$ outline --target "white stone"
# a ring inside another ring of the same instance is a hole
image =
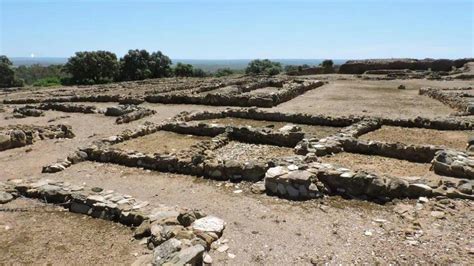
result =
[[[225,222],[221,219],[213,216],[207,216],[193,222],[191,226],[194,230],[198,230],[204,232],[214,232],[219,234],[220,233],[224,230],[225,226]]]
[[[273,167],[268,169],[266,173],[266,178],[272,178],[277,177],[283,175],[288,172],[281,166],[276,166],[278,167]]]

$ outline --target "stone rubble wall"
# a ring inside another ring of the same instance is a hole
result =
[[[474,120],[466,118],[460,117],[426,118],[419,117],[407,119],[395,118],[396,119],[374,117],[352,116],[343,116],[335,117],[320,115],[314,115],[302,113],[284,113],[276,111],[272,111],[256,108],[229,108],[223,111],[217,112],[204,111],[191,113],[187,112],[183,112],[176,117],[176,120],[185,121],[200,120],[215,119],[229,117],[242,118],[247,119],[273,121],[313,125],[339,127],[347,127],[363,120],[367,120],[378,121],[381,125],[421,128],[443,130],[474,130]]]
[[[361,135],[366,133],[377,129],[381,127],[381,123],[377,120],[366,119],[348,126],[344,128],[337,134],[320,139],[312,138],[306,138],[299,142],[295,147],[295,152],[296,154],[312,156],[322,156],[330,154],[342,152],[344,150],[343,143],[347,141],[355,138]]]
[[[448,180],[444,180],[439,184],[430,183],[430,184],[423,183],[422,179],[410,182],[404,179],[387,176],[380,176],[361,171],[355,172],[345,168],[336,168],[330,164],[325,164],[317,162],[313,162],[301,167],[293,165],[285,167],[279,166],[269,169],[266,174],[264,180],[266,192],[268,194],[292,200],[305,200],[320,197],[324,195],[333,195],[337,194],[352,198],[357,198],[384,201],[396,198],[417,198],[423,196],[429,197],[442,196],[446,196],[454,198],[474,199],[472,192],[472,187],[474,183],[464,179],[456,183]]]
[[[422,88],[418,91],[420,95],[426,95],[443,103],[461,112],[466,115],[474,115],[474,96],[460,92],[453,92],[449,90],[445,90],[432,88]],[[468,88],[471,90],[473,88]]]
[[[8,196],[5,203],[17,197],[24,197],[37,199],[48,203],[57,204],[67,209],[71,212],[87,215],[96,218],[118,222],[125,225],[134,227],[134,237],[140,239],[145,238],[149,249],[153,250],[152,255],[147,256],[145,262],[155,265],[201,265],[204,252],[210,249],[212,243],[220,238],[226,225],[222,219],[204,213],[198,210],[192,210],[174,207],[167,207],[159,203],[159,207],[151,206],[149,202],[139,200],[129,195],[121,194],[111,190],[105,190],[101,188],[82,185],[76,185],[64,182],[44,179],[38,180],[30,180],[14,179],[0,184],[0,193]]]
[[[20,125],[11,126],[4,128],[0,128],[0,151],[24,146],[33,144],[37,140],[49,139],[62,138],[71,138],[76,137],[72,131],[72,127],[68,125],[59,124],[57,125],[42,126]]]
[[[371,155],[376,155],[410,161],[412,162],[427,163],[431,162],[437,152],[445,149],[444,147],[431,145],[407,145],[400,143],[389,143],[378,141],[368,141],[352,138],[342,139],[342,144],[343,150],[347,152]]]
[[[250,91],[263,87],[274,84],[274,81],[267,81],[250,88],[243,88],[244,92],[246,90],[250,92],[245,92],[239,94],[215,93],[199,94],[180,91],[175,93],[165,93],[145,96],[145,101],[152,103],[179,104],[194,104],[220,106],[240,106],[247,107],[251,106],[266,107],[272,107],[289,100],[309,90],[311,90],[323,85],[324,83],[320,81],[307,81],[297,82],[293,81],[285,83],[277,92],[266,95],[255,95],[251,94]]]
[[[380,121],[382,125],[403,127],[416,128],[434,129],[439,130],[474,130],[474,119],[465,119],[461,117],[454,117],[432,118],[427,118],[417,117],[410,119],[393,119],[381,118]]]
[[[416,59],[379,59],[357,60],[350,60],[340,66],[339,73],[348,74],[361,74],[367,71],[373,70],[386,69],[401,69],[420,70],[445,71],[450,71],[453,67],[460,68],[465,64],[474,60],[474,59],[470,58],[465,58],[456,60],[440,59],[435,60],[433,59],[424,59],[420,60]]]
[[[36,108],[43,110],[50,110],[66,112],[82,113],[89,114],[98,113],[99,111],[95,106],[91,106],[79,104],[75,104],[59,103],[50,102],[48,103],[44,103],[37,106]]]
[[[253,107],[251,108],[228,108],[222,111],[216,112],[212,111],[203,111],[190,113],[188,112],[183,112],[177,115],[175,120],[186,121],[214,119],[229,117],[257,120],[262,120],[280,122],[286,122],[290,123],[338,127],[345,127],[360,121],[364,118],[362,117],[353,116],[345,117],[347,116],[334,117],[322,115],[314,115],[302,113],[284,113],[276,111],[271,111]]]
[[[266,144],[287,147],[293,147],[304,138],[304,133],[300,131],[298,132],[281,132],[270,129],[247,127],[244,126],[238,127],[213,124],[208,124],[197,122],[188,122],[186,123],[170,123],[163,125],[162,129],[182,134],[189,134],[203,136],[209,136],[213,137],[223,133],[228,132],[229,138],[242,142],[249,142],[257,144]]]
[[[203,141],[177,154],[145,154],[134,151],[125,151],[106,146],[103,147],[93,146],[81,149],[87,156],[83,159],[94,161],[117,164],[132,167],[137,167],[164,172],[169,172],[197,176],[202,176],[213,179],[220,180],[245,180],[254,182],[262,180],[268,168],[277,164],[287,164],[291,161],[288,157],[283,160],[277,159],[266,162],[242,161],[230,160],[224,161],[214,157],[213,151],[227,144],[230,140],[229,133],[219,135],[208,141]],[[295,157],[294,160],[302,160]]]
[[[16,108],[13,110],[14,114],[20,114],[22,118],[23,117],[27,116],[36,117],[44,116],[44,112],[35,106],[27,105],[25,106]],[[19,118],[21,117],[17,117],[15,118]]]
[[[139,108],[138,110],[125,114],[121,116],[116,119],[116,123],[119,124],[127,123],[138,120],[142,118],[156,114],[156,111],[154,110],[143,108]]]
[[[461,178],[469,179],[474,180],[474,154],[469,154],[465,152],[450,150],[443,150],[437,152],[432,162],[434,172],[441,175],[451,176]]]

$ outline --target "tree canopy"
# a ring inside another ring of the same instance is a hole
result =
[[[122,58],[120,60],[120,80],[141,80],[151,78],[156,78],[167,77],[171,75],[171,64],[172,62],[169,57],[165,55],[160,51],[155,52],[150,55],[148,51],[135,49],[136,50],[129,50],[127,54]]]
[[[180,77],[192,77],[194,74],[194,70],[192,65],[190,64],[184,64],[180,62],[178,62],[174,69],[174,72],[175,76]]]
[[[279,74],[282,70],[282,65],[278,62],[274,62],[267,59],[261,60],[257,59],[250,62],[247,67],[245,73],[249,75],[275,75]]]
[[[112,81],[117,77],[119,66],[116,55],[114,53],[106,51],[93,51],[89,52],[76,52],[75,56],[69,58],[63,70],[71,75],[71,81],[76,84],[91,84],[104,83]]]
[[[15,73],[13,69],[12,68],[12,63],[7,56],[1,55],[0,56],[0,87],[4,88],[9,87],[16,87],[23,86],[23,80],[18,79],[15,77]]]

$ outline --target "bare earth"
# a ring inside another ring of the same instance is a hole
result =
[[[466,145],[470,136],[474,136],[474,132],[470,131],[443,131],[428,129],[410,128],[406,128],[387,126],[383,126],[380,130],[373,131],[361,136],[360,139],[369,140],[375,140],[393,143],[398,142],[406,144],[417,144],[419,145],[426,144],[443,146],[460,150],[464,150],[468,147]]]
[[[15,124],[48,125],[62,123],[71,125],[76,136],[72,139],[40,140],[32,145],[0,152],[0,179],[39,177],[111,189],[157,204],[195,208],[224,219],[227,223],[222,239],[229,239],[229,253],[235,254],[235,259],[212,249],[210,253],[215,265],[284,265],[337,264],[455,264],[472,265],[474,261],[474,202],[467,200],[449,200],[443,203],[434,199],[422,204],[414,200],[395,200],[384,205],[369,202],[331,197],[303,202],[297,202],[251,193],[249,183],[233,183],[208,180],[197,177],[156,172],[116,165],[91,162],[79,163],[55,174],[41,174],[43,166],[64,158],[72,151],[98,140],[117,134],[126,129],[134,129],[147,121],[161,122],[183,111],[221,110],[226,107],[190,105],[170,105],[145,103],[140,106],[156,110],[156,114],[127,124],[115,125],[115,118],[97,114],[87,114],[46,111],[45,116],[6,120],[16,105],[4,105],[5,112],[0,112],[0,127]],[[58,211],[48,212],[40,206],[39,211],[14,212],[0,211],[0,264],[113,264],[130,264],[136,259],[135,253],[141,254],[147,250],[132,239],[132,230],[117,224]],[[446,116],[456,111],[439,102],[418,94],[418,89],[425,86],[444,87],[472,86],[474,81],[434,81],[420,80],[364,81],[349,75],[326,76],[330,83],[279,105],[270,110],[331,115],[373,115],[385,117]],[[347,167],[369,169],[383,173],[414,176],[429,173],[426,165],[390,159],[342,153],[321,161],[338,162]],[[438,135],[416,131],[412,133],[399,132],[392,136],[383,129],[361,137],[432,144],[434,138],[441,138],[448,147],[465,148],[465,133],[442,132]],[[142,138],[121,144],[124,148],[152,152],[159,150],[178,151],[194,143],[195,139],[185,136],[180,139],[168,136],[148,139]],[[242,156],[252,158],[293,153],[292,149],[262,150],[255,154],[250,148],[244,154],[242,147],[247,145],[231,143],[221,151],[223,156]],[[18,208],[26,205],[25,200],[16,200],[0,207]],[[439,219],[430,214],[440,208],[447,214]],[[117,87],[119,93],[136,92],[132,87]],[[33,93],[26,91],[8,97],[20,98]],[[147,89],[167,90],[157,83]],[[317,129],[325,135],[332,133],[332,129]],[[396,90],[399,84],[407,85],[407,90]],[[50,93],[58,89],[48,89],[34,93]],[[108,104],[84,103],[104,108]],[[0,100],[6,97],[1,93]]]
[[[426,178],[439,176],[430,170],[431,164],[423,163],[417,163],[391,158],[378,156],[348,153],[339,153],[334,155],[321,158],[324,163],[329,163],[355,170],[363,170],[378,174],[400,177],[411,177],[416,176]]]
[[[185,149],[202,141],[212,139],[209,137],[198,136],[178,134],[173,132],[163,131],[158,131],[158,132],[138,138],[134,139],[114,145],[115,148],[126,150],[133,150],[138,151],[144,153],[161,153],[176,153],[181,151]]]
[[[110,264],[130,264],[134,261],[135,253],[140,254],[144,249],[138,245],[138,241],[133,240],[131,230],[125,226],[118,224],[78,214],[71,213],[60,207],[38,203],[37,201],[22,199],[0,206],[11,211],[0,212],[0,264],[9,265],[13,264],[58,265],[68,261],[83,265]]]
[[[461,82],[457,81],[450,82],[442,81],[414,80],[370,81],[353,79],[352,77],[344,76],[347,80],[329,80],[330,83],[314,90],[308,92],[301,96],[281,104],[273,109],[281,111],[301,112],[314,114],[341,115],[365,115],[399,117],[403,118],[420,116],[427,117],[445,116],[455,112],[454,110],[433,99],[424,96],[418,95],[418,88],[431,86],[436,87],[450,87],[467,86],[467,84],[474,85],[472,81]],[[406,86],[407,90],[398,90],[397,87],[402,84]]]

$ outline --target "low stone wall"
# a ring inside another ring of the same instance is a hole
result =
[[[420,95],[426,95],[462,112],[462,114],[470,115],[474,115],[474,96],[466,94],[462,92],[453,92],[449,90],[445,90],[432,88],[422,88],[418,91]],[[472,90],[472,88],[465,88],[469,90]],[[458,89],[463,91],[463,88]]]
[[[302,124],[313,125],[337,127],[345,127],[357,122],[361,121],[364,117],[351,116],[347,117],[345,116],[335,117],[320,115],[314,115],[302,113],[284,113],[276,111],[263,110],[258,108],[252,107],[254,108],[229,108],[222,111],[216,112],[203,111],[190,113],[186,112],[182,112],[175,118],[176,120],[187,121],[200,120],[215,119],[229,117],[257,120],[261,120]]]
[[[295,146],[295,152],[300,155],[317,156],[323,156],[329,154],[337,153],[343,151],[343,142],[354,138],[366,133],[377,129],[381,127],[380,121],[376,120],[366,119],[359,122],[344,128],[338,133],[334,135],[324,138],[320,139],[309,139],[305,138]]]
[[[13,115],[16,117],[14,118],[27,117],[25,116],[37,117],[44,116],[44,112],[35,106],[27,105],[26,106],[15,108],[13,112],[20,115],[20,116],[21,117]]]
[[[138,238],[146,238],[147,246],[154,254],[139,258],[140,263],[150,263],[154,265],[202,265],[204,251],[210,249],[212,243],[220,238],[225,227],[225,222],[217,217],[207,215],[200,211],[169,207],[161,205],[151,206],[149,202],[136,199],[131,196],[96,187],[90,187],[83,185],[75,185],[63,182],[44,180],[26,180],[16,179],[0,184],[0,193],[2,193],[2,199],[9,199],[5,203],[19,196],[38,199],[49,203],[58,204],[72,212],[121,223],[125,225],[135,227],[134,236]]]
[[[156,114],[156,111],[149,109],[143,108],[139,108],[138,110],[122,115],[116,119],[116,123],[118,124],[127,123],[149,116]]]
[[[37,140],[59,138],[72,138],[75,136],[71,129],[71,126],[67,125],[59,124],[60,125],[41,126],[21,125],[9,126],[4,128],[0,128],[0,151],[24,146],[33,144]]]
[[[100,95],[80,96],[77,95],[73,96],[54,97],[48,98],[35,98],[13,99],[5,99],[3,102],[6,104],[28,104],[37,103],[60,102],[117,102],[121,99],[121,95]]]
[[[324,83],[320,81],[305,81],[297,82],[293,81],[282,84],[284,85],[277,92],[266,95],[255,95],[244,91],[247,90],[249,91],[273,84],[272,82],[264,82],[253,88],[242,88],[243,92],[239,94],[219,93],[220,92],[206,94],[192,93],[180,91],[175,93],[165,93],[146,96],[145,101],[152,103],[179,104],[195,104],[221,106],[241,106],[246,107],[250,106],[267,107],[272,107],[289,100],[307,91],[323,85]]]
[[[443,150],[437,152],[432,162],[434,172],[443,175],[451,176],[461,178],[474,179],[474,156],[470,155],[465,152],[456,151],[452,150]]]
[[[336,168],[330,164],[326,164],[313,162],[302,168],[291,166],[270,168],[267,172],[264,181],[267,194],[289,199],[294,200],[305,200],[320,197],[325,194],[332,195],[337,194],[352,198],[357,198],[384,201],[396,198],[417,198],[423,196],[429,197],[442,196],[446,196],[454,198],[474,199],[472,192],[472,187],[473,183],[466,180],[462,180],[456,184],[448,180],[441,181],[441,184],[433,184],[417,183],[418,181],[414,181],[410,182],[404,179],[386,176],[380,176],[361,171],[355,172],[345,168]]]
[[[50,110],[66,112],[83,113],[88,114],[97,113],[99,112],[95,106],[91,106],[79,104],[58,103],[54,103],[53,102],[49,103],[44,103],[37,106],[38,109],[45,110]]]
[[[213,124],[208,124],[196,122],[189,122],[185,123],[170,123],[163,125],[162,129],[182,134],[188,134],[214,137],[227,131],[229,138],[242,142],[273,145],[285,147],[293,147],[304,138],[304,133],[300,131],[294,132],[286,131],[288,132],[277,131],[269,129],[246,127],[236,127]]]
[[[412,162],[427,163],[431,162],[437,152],[445,149],[444,147],[429,145],[407,145],[400,143],[388,143],[377,141],[370,141],[360,140],[352,138],[341,139],[343,149],[347,152],[371,155],[376,155],[410,161]]]
[[[390,69],[390,70],[397,69],[423,70],[442,71],[450,71],[453,67],[460,68],[466,63],[474,60],[474,59],[470,58],[466,58],[464,59],[451,60],[445,59],[424,59],[420,60],[416,59],[379,59],[357,60],[351,60],[341,65],[339,69],[339,73],[350,74],[361,74],[369,70]]]
[[[432,118],[427,118],[418,117],[410,119],[393,119],[381,118],[380,121],[381,125],[396,126],[402,127],[417,128],[421,128],[441,130],[474,130],[474,120],[470,119],[464,119],[461,117],[454,117]]]

